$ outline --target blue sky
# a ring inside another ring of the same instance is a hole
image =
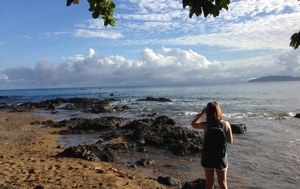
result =
[[[116,27],[104,27],[102,19],[92,19],[91,14],[88,10],[89,6],[86,0],[81,0],[80,4],[66,7],[66,0],[53,0],[49,1],[33,0],[27,1],[16,0],[12,1],[0,1],[0,89],[27,88],[70,87],[124,85],[152,85],[159,84],[163,85],[198,84],[227,82],[245,82],[249,79],[269,75],[281,75],[300,76],[300,51],[289,47],[290,37],[294,32],[299,32],[300,4],[298,0],[271,0],[267,1],[255,0],[232,0],[228,11],[222,11],[219,17],[193,17],[191,20],[188,16],[188,8],[182,9],[182,0],[115,0],[116,5],[115,16],[118,20]]]

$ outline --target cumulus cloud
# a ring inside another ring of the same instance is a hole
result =
[[[298,51],[291,51],[287,53],[279,53],[281,54],[277,56],[277,64],[283,66],[283,68],[284,69],[280,70],[279,75],[295,76],[299,77],[300,75],[300,56]]]
[[[0,79],[2,84],[11,84],[15,86],[47,87],[68,86],[93,86],[116,85],[140,85],[185,84],[203,84],[208,82],[213,83],[239,81],[244,81],[255,76],[264,76],[264,74],[274,75],[284,68],[289,68],[287,61],[281,60],[277,67],[269,64],[260,63],[267,60],[274,60],[270,56],[242,61],[238,63],[233,61],[221,62],[208,60],[206,57],[192,50],[184,50],[176,48],[169,48],[163,47],[156,50],[148,48],[141,50],[139,59],[131,60],[119,55],[105,57],[91,48],[86,56],[77,56],[64,58],[64,62],[60,63],[52,63],[46,60],[42,60],[36,63],[34,68],[19,67],[3,70]],[[299,56],[297,56],[297,62],[291,62],[294,72],[299,73]],[[291,57],[287,54],[286,57]]]

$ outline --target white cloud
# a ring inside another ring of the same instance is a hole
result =
[[[281,49],[289,49],[289,44],[290,36],[299,29],[297,23],[300,16],[298,1],[276,0],[264,1],[256,0],[231,1],[228,11],[222,10],[220,16],[215,18],[211,16],[207,18],[193,16],[193,19],[188,18],[188,8],[182,9],[182,1],[168,0],[131,0],[119,2],[121,11],[117,9],[115,17],[118,19],[116,28],[107,30],[100,30],[103,26],[103,19],[89,19],[75,26],[79,28],[74,31],[75,37],[95,37],[115,39],[119,39],[118,45],[147,45],[151,44],[156,45],[205,45],[219,47],[224,47],[233,50],[238,50]]]
[[[229,11],[221,15],[223,17],[226,19],[235,20],[247,17],[255,18],[256,17],[262,17],[265,15],[271,14],[276,15],[282,12],[286,9],[298,10],[299,2],[291,0],[270,0],[266,1],[256,0],[241,0],[239,1],[232,1],[229,6]]]
[[[292,58],[288,52],[284,58],[280,59],[278,64],[274,64],[276,61],[275,57],[263,55],[263,56],[250,59],[241,60],[240,62],[232,61],[221,62],[208,60],[206,57],[194,51],[163,47],[155,51],[149,48],[142,49],[140,58],[133,60],[129,60],[120,55],[106,57],[95,51],[90,49],[86,57],[78,56],[66,58],[64,62],[60,64],[54,63],[44,60],[37,62],[34,68],[27,68],[23,67],[6,69],[2,73],[1,79],[3,84],[11,84],[23,86],[29,85],[37,87],[36,84],[43,87],[60,86],[93,86],[110,85],[114,84],[119,85],[140,85],[163,84],[196,84],[210,82],[220,82],[245,81],[250,78],[278,74],[281,70],[285,70],[294,73],[294,75],[299,74],[300,66],[299,56],[295,54]],[[274,63],[266,64],[267,60]],[[292,64],[292,70],[289,69]]]
[[[300,76],[300,57],[299,52],[295,51],[291,51],[287,53],[280,53],[280,54],[276,56],[278,65],[284,66],[283,67],[283,68],[279,73],[280,75],[295,76]]]
[[[182,9],[182,2],[177,0],[142,0],[144,1],[138,0],[129,0],[129,2],[136,6],[136,10],[144,13],[151,12],[160,12],[169,11],[173,9]]]
[[[88,30],[82,29],[78,29],[74,31],[74,36],[77,37],[87,37],[104,38],[117,39],[123,37],[123,35],[121,33],[112,31],[96,30]]]
[[[294,13],[288,15],[268,16],[255,20],[251,20],[243,22],[235,23],[230,23],[224,24],[220,23],[219,27],[216,27],[209,32],[196,35],[188,35],[176,38],[156,40],[155,38],[149,39],[144,39],[142,42],[138,39],[130,41],[130,45],[139,43],[148,44],[160,44],[183,45],[203,45],[224,47],[235,50],[241,50],[276,49],[289,49],[289,43],[290,37],[297,27],[294,23],[298,22],[298,18],[300,17],[300,13]],[[156,29],[163,32],[169,29],[167,24],[163,25],[162,24]],[[139,27],[144,30],[154,28],[146,25]],[[173,25],[169,28],[175,28],[179,27],[179,25]]]
[[[122,18],[125,19],[139,20],[150,21],[171,21],[171,18],[167,15],[169,14],[125,14],[127,15],[123,15]]]
[[[62,31],[58,32],[47,32],[43,34],[47,36],[49,36],[47,37],[56,36],[66,35],[70,34],[70,32]]]

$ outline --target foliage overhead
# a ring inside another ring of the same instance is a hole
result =
[[[182,0],[183,5],[183,9],[189,6],[189,16],[191,19],[193,15],[200,16],[201,16],[203,12],[204,17],[207,17],[209,15],[211,15],[215,17],[219,16],[221,10],[223,9],[228,10],[228,7],[230,3],[230,0]],[[114,10],[116,6],[114,2],[110,0],[87,0],[90,5],[89,11],[92,12],[92,16],[94,19],[99,18],[100,15],[104,21],[104,25],[105,27],[109,25],[111,26],[115,26],[116,24],[116,20],[113,16]],[[299,47],[300,43],[300,30],[299,32],[292,35],[291,38],[290,46],[296,49]],[[81,0],[67,0],[67,6],[71,6],[71,4],[79,4]]]
[[[105,27],[109,25],[111,26],[115,26],[116,25],[115,23],[116,19],[113,17],[114,9],[116,6],[114,2],[109,0],[87,0],[90,5],[89,11],[92,12],[92,17],[95,19],[101,16],[104,21],[104,25]],[[73,3],[74,4],[79,4],[80,2],[80,0],[67,0],[67,6],[69,6]]]
[[[290,46],[294,48],[295,49],[297,49],[299,47],[300,43],[300,30],[298,33],[294,33],[291,37],[291,39]]]
[[[219,16],[220,10],[224,9],[228,10],[228,5],[230,4],[230,0],[183,0],[183,8],[186,8],[186,6],[189,6],[189,16],[191,19],[194,14],[198,17],[199,15],[200,17],[203,12],[204,16],[205,17],[206,17],[211,14],[211,15],[215,16],[213,17]]]

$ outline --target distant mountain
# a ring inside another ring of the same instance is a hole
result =
[[[249,80],[248,82],[271,82],[286,81],[300,81],[300,77],[284,76],[265,76],[267,77],[262,77],[254,79]]]

